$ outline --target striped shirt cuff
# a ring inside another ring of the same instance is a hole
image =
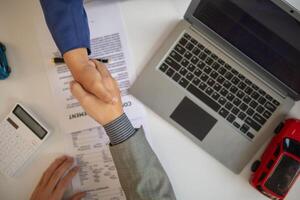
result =
[[[132,125],[126,114],[125,113],[113,121],[108,124],[104,126],[104,128],[110,140],[111,144],[112,145],[116,145],[121,143],[125,141],[135,134],[136,130],[135,129]]]

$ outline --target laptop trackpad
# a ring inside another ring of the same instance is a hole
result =
[[[170,118],[172,119],[200,140],[202,141],[213,127],[216,123],[218,121],[205,111],[192,101],[189,98],[185,97],[171,115]]]

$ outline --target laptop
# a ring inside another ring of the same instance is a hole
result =
[[[274,131],[300,96],[300,13],[283,0],[254,0],[250,1],[230,0],[193,0],[190,5],[183,19],[172,32],[144,69],[130,90],[131,93],[160,116],[179,130],[208,153],[232,171],[238,174],[265,142],[273,136]]]

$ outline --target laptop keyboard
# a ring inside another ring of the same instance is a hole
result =
[[[257,133],[276,110],[280,103],[228,64],[188,34],[185,33],[159,68],[165,74],[199,99],[225,119],[249,139],[254,139]]]

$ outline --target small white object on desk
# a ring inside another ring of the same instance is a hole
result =
[[[29,111],[19,104],[17,104],[14,108],[9,114],[0,124],[0,172],[6,175],[11,177],[15,176],[18,171],[34,153],[38,148],[46,139],[50,133],[46,127],[39,122]]]

